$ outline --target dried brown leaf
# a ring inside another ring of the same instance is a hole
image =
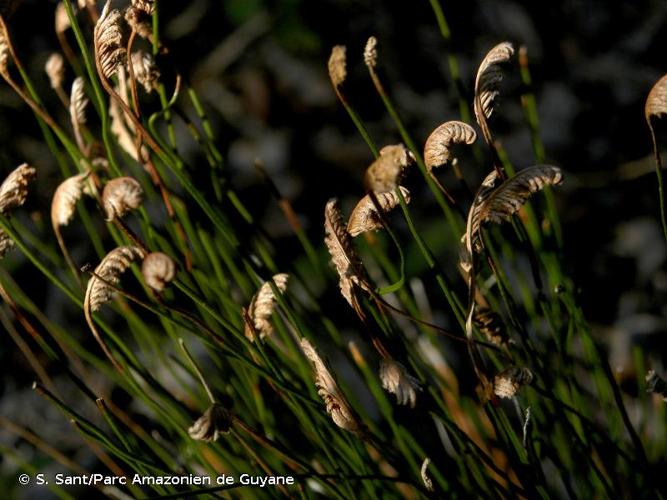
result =
[[[112,220],[116,217],[123,217],[130,211],[138,208],[143,203],[143,189],[137,180],[131,177],[118,177],[107,182],[103,190],[102,197],[103,206],[107,220]]]
[[[562,183],[563,175],[560,168],[549,165],[536,165],[525,169],[505,181],[497,188],[492,188],[498,181],[496,173],[492,172],[485,180],[473,203],[469,213],[466,234],[466,244],[467,250],[471,255],[473,248],[479,251],[479,233],[481,224],[486,222],[501,223],[510,219],[526,202],[531,195],[549,185],[558,185]]]
[[[232,417],[229,411],[219,404],[216,403],[209,407],[203,415],[194,422],[192,426],[188,428],[188,434],[192,439],[207,442],[214,442],[223,434],[229,433],[232,423]]]
[[[245,335],[249,340],[254,341],[255,337],[254,332],[258,333],[261,340],[273,333],[273,326],[270,319],[276,304],[276,298],[269,282],[264,283],[253,297],[248,308],[248,314],[252,322],[253,328],[246,324]],[[287,287],[289,275],[285,273],[279,273],[272,277],[273,282],[280,292],[284,293]]]
[[[355,285],[365,289],[370,289],[366,279],[362,264],[357,254],[340,211],[338,200],[334,198],[328,201],[325,208],[325,242],[334,265],[339,275],[339,285],[342,295],[355,310],[360,310],[356,296]]]
[[[473,318],[473,323],[485,336],[491,343],[498,345],[504,345],[508,343],[508,336],[504,322],[499,314],[485,307],[476,308]]]
[[[353,237],[368,231],[377,230],[382,228],[382,222],[375,205],[370,195],[365,195],[357,204],[353,210],[348,221],[347,228],[349,234]],[[394,192],[387,192],[376,195],[377,202],[383,213],[387,213],[400,204],[399,196]],[[410,202],[410,194],[407,188],[400,186],[399,187],[407,204]]]
[[[146,285],[156,291],[161,292],[165,289],[166,285],[172,281],[176,274],[176,265],[173,259],[167,255],[161,252],[150,252],[144,259],[142,263],[142,272]]]
[[[143,257],[143,251],[137,247],[131,246],[124,246],[116,248],[108,253],[94,270],[95,276],[92,276],[88,282],[84,303],[84,311],[95,311],[111,299],[114,290],[106,282],[113,284],[117,284],[121,275],[129,268],[132,262]]]
[[[65,74],[64,60],[61,54],[56,52],[50,55],[45,65],[45,71],[49,79],[51,88],[56,89],[61,88]]]
[[[330,57],[328,61],[328,68],[329,76],[334,87],[338,87],[345,81],[347,73],[346,70],[346,47],[341,45],[335,45],[332,49]]]
[[[51,219],[53,227],[68,225],[73,217],[77,201],[81,198],[85,188],[89,173],[82,173],[68,178],[59,185],[53,195],[51,206]]]
[[[435,128],[427,139],[424,148],[424,161],[429,173],[432,169],[453,161],[452,152],[452,147],[457,144],[473,144],[477,137],[473,128],[469,125],[463,122],[457,121],[448,121]]]
[[[102,73],[107,79],[114,75],[118,70],[120,66],[124,64],[126,59],[126,50],[123,44],[123,36],[120,23],[121,15],[117,9],[110,9],[111,0],[107,0],[94,29],[94,38],[96,54],[99,59]]]
[[[420,470],[421,474],[422,481],[425,487],[430,493],[435,491],[431,477],[428,474],[428,467],[431,461],[427,456],[423,462]]]
[[[62,34],[70,28],[71,24],[65,7],[62,1],[58,3],[55,12],[55,16],[54,20],[55,30],[57,34]]]
[[[36,178],[36,169],[25,163],[18,167],[7,176],[0,186],[0,213],[5,214],[14,209],[24,204],[28,194],[28,186]]]
[[[159,79],[161,74],[153,57],[148,53],[144,51],[137,51],[132,54],[131,59],[132,67],[135,78],[143,87],[147,94],[157,88]]]
[[[501,65],[508,62],[514,54],[514,49],[511,43],[507,42],[502,42],[491,49],[484,58],[481,63],[478,70],[475,83],[474,112],[478,123],[482,131],[484,138],[487,143],[491,143],[491,134],[488,125],[488,120],[491,116],[494,110],[494,102],[499,93],[500,84],[503,78],[501,69]]]
[[[70,116],[74,130],[78,129],[82,125],[86,123],[86,109],[89,103],[89,100],[85,93],[85,80],[81,77],[77,77],[73,82],[71,90],[70,103]]]
[[[496,189],[500,182],[497,171],[495,170],[486,176],[476,194],[467,217],[466,233],[463,235],[462,240],[466,252],[461,257],[460,265],[467,273],[472,264],[471,262],[473,249],[477,252],[481,248],[479,238],[479,231],[481,223],[481,208],[492,192]]]
[[[342,393],[339,388],[324,362],[308,339],[302,337],[301,342],[301,347],[306,357],[311,363],[315,377],[315,384],[318,389],[318,393],[322,398],[326,405],[326,409],[335,424],[343,429],[356,433],[361,430],[361,426],[357,417]]]
[[[520,388],[531,383],[533,378],[532,372],[528,368],[512,366],[506,369],[497,374],[494,378],[493,385],[493,391],[495,395],[501,398],[510,398],[514,397]]]
[[[406,170],[413,162],[414,158],[411,152],[402,144],[389,145],[382,148],[379,153],[379,157],[369,166],[365,174],[365,184],[368,190],[372,190],[377,194],[394,191],[402,179]]]
[[[416,403],[417,392],[422,390],[417,379],[409,374],[404,366],[400,363],[392,359],[383,359],[381,362],[379,375],[382,383],[382,387],[389,392],[396,395],[398,405],[408,405],[413,409]]]
[[[150,41],[152,41],[152,37],[153,33],[152,28],[152,18],[151,14],[147,13],[144,9],[134,5],[131,5],[126,9],[124,17],[130,28],[134,31],[141,37]]]
[[[9,43],[5,33],[0,32],[0,74],[4,75],[8,75],[8,68],[10,51],[8,43]]]
[[[524,169],[506,181],[490,194],[480,207],[480,221],[499,223],[509,220],[525,203],[531,195],[549,185],[558,185],[562,183],[563,175],[560,168],[549,165],[538,165]]]
[[[152,15],[154,10],[155,0],[132,0],[131,3],[132,7],[136,8],[144,12],[148,15]]]
[[[650,118],[653,116],[659,117],[667,113],[667,75],[663,75],[653,86],[646,100],[645,107],[645,115],[646,121],[650,123]]]
[[[375,68],[377,64],[377,39],[373,36],[369,37],[365,46],[364,53],[364,61],[367,67],[371,68]]]

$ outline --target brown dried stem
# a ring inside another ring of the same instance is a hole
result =
[[[192,269],[192,257],[187,245],[187,240],[184,229],[181,224],[176,218],[174,209],[170,199],[169,191],[165,185],[157,169],[149,155],[145,160],[141,152],[143,134],[137,134],[136,142],[137,154],[137,158],[141,160],[149,174],[153,183],[159,190],[169,218],[174,223],[177,234],[182,243],[184,250],[185,268],[189,273]],[[128,73],[130,85],[133,109],[137,119],[141,117],[138,95],[136,79],[133,65],[131,59],[132,49],[137,33],[134,27],[129,37],[126,50],[129,58],[128,69]],[[176,78],[176,92],[180,91],[181,77],[179,73]]]
[[[78,269],[71,256],[68,250],[61,232],[59,225],[53,225],[53,229],[59,246],[67,264],[71,271],[80,289],[84,287],[79,274]]]
[[[8,317],[5,316],[4,311],[0,311],[4,323],[7,331],[14,342],[25,357],[31,367],[42,382],[53,391],[55,392],[55,385],[40,362],[32,351],[28,344],[10,322]],[[16,304],[6,291],[2,285],[0,285],[0,296],[7,304],[20,324],[30,333],[33,338],[40,338],[41,336],[32,326],[22,313]]]
[[[116,359],[97,329],[95,325],[90,307],[84,307],[84,315],[87,323],[95,339],[98,343],[107,357],[118,372],[122,374],[126,371],[124,368]],[[91,272],[91,274],[99,279],[103,279],[96,275]]]
[[[125,102],[121,96],[114,90],[104,72],[100,58],[100,50],[98,37],[94,37],[94,48],[96,69],[102,85],[106,92],[115,100],[132,123],[136,131],[153,151],[160,156],[164,156],[166,154],[145,128],[141,122]]]
[[[84,468],[78,463],[68,457],[58,450],[51,446],[40,437],[28,429],[5,417],[0,415],[0,426],[23,439],[65,467],[79,475],[89,474],[88,470]]]

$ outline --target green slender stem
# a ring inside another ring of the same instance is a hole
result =
[[[438,203],[442,209],[454,238],[458,238],[463,230],[462,219],[463,213],[460,218],[455,217],[454,213],[445,200],[442,193],[428,173],[421,154],[408,132],[391,100],[385,90],[373,66],[368,66],[370,76],[375,86],[376,90],[397,127],[401,136],[407,147],[413,155],[421,173]]]
[[[440,271],[430,250],[416,228],[407,208],[407,204],[400,189],[396,189],[395,192],[399,198],[401,208],[412,237],[414,238],[430,270],[434,271],[437,282],[444,294],[461,327],[465,330],[465,319],[462,306],[457,297],[451,290],[450,287],[441,271]]]
[[[457,92],[459,106],[459,110],[462,121],[470,123],[471,115],[470,107],[466,99],[463,91],[464,87],[460,74],[460,69],[458,59],[451,49],[447,54],[447,61],[450,74]],[[451,31],[443,11],[438,0],[429,0],[431,6],[435,16],[440,31],[450,50],[451,39]]]
[[[661,156],[659,152],[655,133],[649,117],[647,121],[652,141],[653,150],[656,167],[656,174],[658,186],[659,202],[659,206],[663,235],[667,241],[667,215],[665,205],[664,185],[662,171],[663,169]]]

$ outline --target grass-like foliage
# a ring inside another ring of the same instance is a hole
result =
[[[663,381],[645,365],[645,353],[635,352],[637,395],[632,397],[620,389],[603,346],[593,338],[561,259],[563,240],[557,209],[558,185],[567,183],[567,169],[545,164],[526,53],[506,41],[489,50],[474,81],[462,81],[456,56],[446,56],[457,89],[471,89],[472,100],[460,94],[460,121],[443,122],[421,147],[403,122],[382,69],[382,43],[371,36],[363,53],[371,84],[395,124],[396,144],[377,145],[364,123],[364,109],[346,89],[346,48],[335,46],[328,67],[335,93],[370,148],[365,183],[350,189],[364,194],[353,212],[335,199],[349,193],[333,193],[321,210],[319,231],[304,231],[295,212],[259,164],[258,169],[303,251],[287,255],[256,220],[252,205],[233,187],[217,136],[193,87],[175,71],[160,33],[159,1],[133,0],[123,13],[107,3],[100,14],[92,2],[61,2],[57,32],[63,51],[50,57],[46,70],[63,109],[46,109],[3,21],[0,32],[0,74],[34,113],[61,172],[52,187],[51,226],[21,215],[35,179],[56,178],[38,165],[20,167],[0,187],[0,249],[4,256],[0,273],[0,293],[13,317],[3,312],[3,324],[35,373],[35,391],[57,407],[100,460],[94,471],[125,476],[251,475],[294,476],[297,485],[261,489],[240,485],[120,486],[131,497],[187,496],[230,489],[243,498],[285,496],[341,498],[499,497],[658,498],[667,439]],[[521,75],[525,121],[533,141],[535,158],[509,158],[492,131],[506,73]],[[89,464],[76,464],[49,445],[50,437],[4,417],[0,422],[74,475],[92,472]],[[54,287],[65,299],[73,324],[57,324],[33,301],[33,287]],[[41,273],[42,281],[25,283],[11,276],[18,258]],[[437,1],[431,0],[435,20],[447,42],[451,35]],[[184,139],[199,146],[197,167],[182,155]],[[67,376],[73,389],[65,391],[54,382],[52,370]],[[62,498],[71,498],[67,486],[45,485]],[[429,221],[414,217],[436,201]],[[446,171],[456,173],[457,186],[446,186]],[[462,169],[458,149],[472,151]],[[27,462],[25,472],[40,472]]]

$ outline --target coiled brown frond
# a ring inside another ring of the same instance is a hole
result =
[[[74,128],[77,129],[82,125],[86,123],[86,109],[89,103],[89,100],[85,93],[85,80],[81,77],[76,77],[72,85],[70,100],[70,116]]]
[[[4,29],[0,29],[0,74],[4,76],[7,75],[8,77],[8,67],[10,52],[8,35]]]
[[[94,270],[94,274],[88,282],[85,295],[83,308],[86,321],[94,337],[108,358],[119,372],[123,372],[124,368],[116,359],[97,329],[92,316],[92,312],[96,311],[104,304],[110,300],[114,290],[111,285],[117,285],[121,275],[130,267],[132,262],[143,257],[145,253],[137,247],[131,246],[125,246],[116,248],[108,253]]]
[[[155,0],[132,0],[131,3],[132,7],[136,8],[144,12],[150,16],[154,10]]]
[[[85,85],[83,77],[76,77],[72,85],[69,105],[70,119],[77,144],[83,154],[87,156],[87,147],[81,129],[86,122],[86,111],[89,101],[85,93]]]
[[[338,200],[334,198],[328,201],[325,208],[325,242],[334,265],[339,275],[339,285],[342,295],[357,312],[359,308],[355,293],[355,285],[369,289],[363,270],[362,264],[356,252],[340,211]]]
[[[411,152],[402,144],[384,146],[379,152],[379,156],[368,168],[366,172],[364,181],[367,189],[373,191],[377,194],[394,191],[402,179],[406,170],[413,162],[414,158]]]
[[[420,470],[422,481],[425,487],[430,493],[435,491],[432,480],[428,473],[428,467],[431,461],[427,456],[423,462]]]
[[[50,55],[45,65],[45,71],[49,79],[51,88],[56,89],[61,88],[65,74],[65,70],[64,61],[62,55],[56,52]]]
[[[492,192],[496,189],[500,182],[497,171],[495,170],[486,176],[476,194],[467,217],[466,233],[464,234],[462,239],[466,252],[461,259],[461,265],[465,270],[471,265],[471,261],[473,249],[478,252],[481,247],[479,241],[479,230],[481,223],[481,208]]]
[[[158,292],[162,292],[165,288],[167,284],[173,280],[176,274],[176,265],[172,258],[161,252],[152,252],[144,257],[142,264],[142,272],[146,285]]]
[[[562,183],[563,175],[560,168],[549,165],[536,165],[523,170],[511,178],[506,180],[503,184],[490,194],[480,207],[480,219],[482,223],[487,221],[497,223],[509,220],[525,203],[531,195],[549,185],[557,185]]]
[[[473,323],[485,336],[491,343],[498,345],[503,345],[508,343],[508,336],[505,325],[500,315],[494,311],[484,307],[481,307],[475,311],[473,318]]]
[[[367,67],[371,68],[375,68],[377,64],[377,39],[373,36],[369,37],[365,46],[364,55],[364,61]]]
[[[108,253],[94,270],[94,274],[88,282],[84,304],[84,310],[96,311],[104,304],[110,300],[114,289],[106,283],[117,284],[122,274],[130,267],[131,263],[138,259],[142,258],[143,253],[138,247],[130,246],[124,246],[116,248]]]
[[[480,247],[479,242],[479,233],[481,224],[485,222],[501,223],[510,219],[525,203],[531,195],[549,185],[558,185],[563,181],[563,175],[561,169],[550,165],[536,165],[523,170],[494,189],[498,179],[496,172],[492,172],[484,181],[469,212],[466,234],[466,246],[470,254],[473,248],[478,251]]]
[[[514,397],[520,388],[531,383],[533,378],[532,372],[528,368],[512,366],[506,369],[497,374],[494,378],[493,385],[493,391],[495,395],[501,398],[510,398]]]
[[[61,0],[58,4],[55,11],[54,24],[55,30],[57,34],[62,34],[70,28],[71,24],[66,9],[64,5]]]
[[[116,73],[121,65],[125,64],[126,56],[126,50],[123,44],[123,38],[120,21],[121,15],[117,9],[110,9],[110,0],[107,1],[97,22],[94,29],[94,38],[96,55],[100,63],[100,69],[104,77],[108,79]]]
[[[68,225],[73,217],[76,205],[83,193],[90,173],[83,173],[68,178],[59,185],[55,191],[52,199],[51,208],[51,219],[53,227]]]
[[[14,245],[14,241],[11,239],[7,233],[0,229],[0,258],[4,257],[7,251],[11,249]]]
[[[667,75],[663,75],[654,85],[650,91],[645,103],[645,115],[646,121],[650,123],[650,118],[653,116],[659,117],[662,115],[667,113]]]
[[[416,403],[417,391],[421,391],[418,379],[407,373],[407,369],[400,363],[392,359],[383,359],[381,363],[379,373],[383,388],[389,392],[396,395],[398,405],[408,405],[413,409]]]
[[[507,42],[502,42],[490,50],[481,62],[477,74],[475,84],[474,111],[477,121],[482,131],[485,141],[490,144],[491,142],[491,134],[488,125],[488,120],[491,116],[494,110],[494,105],[495,99],[499,93],[499,88],[503,77],[500,65],[508,62],[514,54],[514,49],[511,43]]]
[[[435,128],[427,139],[424,148],[424,160],[428,171],[452,161],[452,147],[457,144],[473,144],[477,137],[473,128],[469,125],[463,122],[457,121],[448,121]]]
[[[150,41],[152,41],[152,37],[153,33],[152,28],[152,20],[151,13],[147,12],[143,7],[138,6],[139,2],[137,2],[137,5],[130,5],[125,12],[124,17],[130,28],[134,31],[141,37]]]
[[[382,228],[382,222],[372,198],[370,195],[365,195],[357,204],[353,210],[348,221],[347,228],[348,233],[353,237],[368,231],[376,230]],[[394,192],[388,192],[375,195],[380,209],[386,214],[400,204],[399,196]],[[400,186],[399,187],[407,204],[410,202],[410,194],[407,188]]]
[[[102,201],[107,220],[112,220],[116,217],[123,217],[130,211],[138,208],[143,203],[143,189],[137,180],[131,177],[118,177],[107,182],[103,190],[102,197]]]
[[[356,415],[346,400],[324,362],[308,339],[304,338],[301,341],[301,348],[305,356],[311,363],[315,377],[315,384],[318,389],[318,393],[322,398],[326,405],[326,409],[335,424],[343,429],[356,433],[361,430],[361,426]]]
[[[345,80],[347,75],[346,68],[346,47],[341,45],[337,45],[332,48],[330,57],[328,61],[328,71],[332,84],[335,88],[340,86]]]
[[[254,332],[258,333],[261,340],[273,333],[273,326],[270,319],[276,304],[276,298],[269,282],[264,283],[253,297],[248,308],[248,313],[253,325],[246,325],[245,330],[245,335],[249,340],[254,341],[255,337]],[[289,275],[285,273],[273,275],[272,279],[275,285],[281,293],[284,293],[287,287]]]
[[[25,163],[18,167],[7,176],[0,186],[0,213],[6,214],[7,212],[24,204],[28,194],[28,186],[36,178],[36,169]]]
[[[201,417],[194,422],[192,426],[188,428],[188,434],[192,439],[207,442],[214,442],[223,434],[229,433],[232,423],[232,417],[229,411],[219,404],[216,403],[209,407]]]
[[[667,240],[667,213],[665,207],[664,192],[662,176],[663,164],[661,155],[653,124],[651,118],[655,117],[659,118],[667,112],[667,75],[663,75],[653,86],[646,100],[645,107],[645,117],[649,130],[652,142],[653,152],[656,168],[656,174],[658,182],[659,202],[661,221],[664,236]]]
[[[158,81],[161,75],[155,61],[151,55],[144,51],[135,51],[131,57],[131,61],[134,75],[136,79],[143,87],[148,94],[158,87]]]
[[[27,198],[29,184],[36,178],[36,170],[26,164],[22,164],[9,174],[0,186],[0,213],[6,215],[12,210],[23,205]],[[14,246],[14,242],[7,233],[0,229],[0,258],[4,256],[8,250]]]

